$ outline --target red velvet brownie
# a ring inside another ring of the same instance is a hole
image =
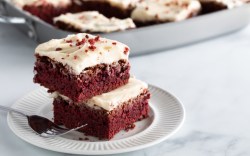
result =
[[[35,50],[36,61],[34,69],[35,74],[34,78],[34,82],[39,84],[49,89],[49,93],[56,91],[63,95],[67,96],[75,102],[83,101],[95,96],[112,90],[126,84],[130,76],[129,72],[130,68],[130,65],[128,61],[129,49],[126,45],[117,41],[111,40],[88,34],[82,33],[74,35],[70,35],[62,39],[54,39],[40,45]]]
[[[73,0],[74,7],[73,7],[76,12],[85,11],[98,11],[103,14],[107,17],[114,17],[121,18],[121,19],[130,17],[130,15],[136,4],[137,2],[141,0]]]
[[[74,102],[69,98],[64,96],[57,93],[53,93],[54,99],[53,106],[54,104],[54,122],[57,124],[63,125],[68,128],[74,128],[80,125],[88,123],[88,125],[79,131],[86,133],[84,134],[87,135],[95,136],[101,139],[107,139],[109,140],[113,138],[115,134],[122,130],[133,127],[135,122],[148,116],[149,110],[149,106],[148,101],[150,97],[150,94],[147,88],[147,84],[134,78],[130,78],[128,84],[125,85],[107,93],[93,97],[92,98],[82,102]]]
[[[249,0],[198,0],[201,2],[202,8],[202,14],[210,13],[213,12],[222,10],[226,9],[230,9],[235,7],[240,6],[247,2]]]
[[[112,17],[113,18],[108,18],[96,11],[83,11],[85,12],[75,13],[71,13],[63,14],[55,18],[54,19],[54,24],[61,29],[66,30],[77,32],[95,32],[101,33],[105,32],[106,33],[118,31],[123,31],[123,30],[135,28],[135,25],[131,18],[123,19],[119,19]]]
[[[15,4],[22,8],[23,10],[27,11],[32,14],[40,18],[46,22],[52,24],[53,24],[53,18],[63,13],[69,12],[72,5],[72,1],[70,0],[13,0]]]
[[[201,8],[200,2],[197,0],[146,0],[140,2],[133,11],[131,15],[132,20],[133,19],[137,26],[145,26],[160,23],[181,21],[191,17],[195,16],[200,12]]]

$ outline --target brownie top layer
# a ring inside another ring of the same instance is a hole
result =
[[[243,5],[245,3],[247,3],[247,0],[198,0],[202,3],[215,3],[216,6],[216,4],[221,5],[223,5],[230,9],[236,7]]]
[[[20,7],[22,7],[26,5],[30,5],[39,6],[46,4],[51,4],[55,6],[56,7],[60,6],[64,6],[68,5],[72,3],[71,0],[11,0],[13,3]]]
[[[45,43],[39,45],[35,50],[35,54],[39,56],[46,56],[55,61],[62,63],[62,64],[71,68],[74,74],[79,75],[85,68],[94,66],[102,63],[106,64],[110,64],[117,61],[122,60],[128,60],[129,50],[130,50],[128,46],[120,42],[84,33],[78,33],[80,34],[69,35],[65,38],[61,39],[53,39]]]
[[[75,13],[71,13],[63,14],[55,18],[54,19],[54,23],[59,22],[57,21],[62,22],[72,26],[80,31],[85,32],[111,32],[124,30],[132,28],[135,28],[135,25],[132,19],[131,18],[123,19],[123,20],[112,17],[113,18],[108,18],[96,11],[84,11],[86,12]]]
[[[101,94],[102,95],[95,96],[88,100],[83,102],[77,103],[79,105],[87,105],[89,106],[97,109],[101,107],[102,108],[108,111],[112,111],[113,109],[117,107],[121,104],[130,100],[131,99],[135,98],[145,91],[148,87],[148,85],[144,82],[141,81],[134,78],[130,78],[128,83],[127,84],[109,92]],[[62,95],[57,92],[53,92],[51,96],[55,98],[59,96],[61,97],[65,100],[68,101],[72,101],[67,97]]]
[[[147,0],[140,3],[139,3],[132,13],[131,17],[132,17],[133,20],[141,22],[169,22],[180,21],[185,19],[193,15],[197,15],[201,8],[201,3],[197,0],[151,0]]]

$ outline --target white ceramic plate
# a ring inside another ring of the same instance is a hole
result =
[[[184,120],[184,109],[182,104],[171,94],[159,88],[152,86],[149,87],[152,96],[150,100],[150,106],[151,112],[149,118],[136,122],[136,127],[128,132],[122,131],[115,136],[111,141],[101,141],[93,137],[86,137],[82,133],[76,132],[60,137],[52,138],[43,138],[36,135],[28,125],[26,118],[13,113],[9,113],[7,119],[10,129],[20,138],[29,143],[42,148],[54,151],[65,153],[75,154],[98,155],[121,153],[142,149],[159,143],[165,140],[176,132],[181,126]],[[52,109],[52,99],[48,97],[48,94],[45,89],[41,88],[28,94],[16,102],[12,107],[27,113],[28,114],[37,114],[52,119],[53,114]],[[80,137],[84,140],[79,140]],[[88,138],[88,140],[84,139]]]

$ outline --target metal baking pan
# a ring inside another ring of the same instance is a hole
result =
[[[131,48],[131,56],[139,55],[161,51],[182,46],[201,41],[212,38],[238,30],[248,25],[250,18],[250,5],[247,4],[240,7],[228,10],[224,10],[213,13],[208,14],[195,17],[180,22],[159,24],[125,31],[121,32],[117,32],[106,34],[100,34],[104,37],[112,39],[117,40],[126,44]],[[5,11],[5,15],[0,16],[0,23],[8,23],[15,24],[16,27],[27,34],[30,37],[34,39],[39,43],[47,41],[53,38],[62,38],[69,34],[72,34],[72,32],[63,31],[56,28],[50,25],[22,10],[16,7],[7,0],[0,0]],[[18,17],[20,18],[13,18]]]

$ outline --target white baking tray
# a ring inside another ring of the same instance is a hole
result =
[[[117,32],[105,34],[101,34],[101,36],[120,41],[128,45],[131,49],[131,55],[139,55],[161,51],[182,46],[201,41],[219,36],[233,32],[242,28],[249,24],[250,16],[250,5],[246,3],[246,5],[236,8],[228,10],[224,10],[212,13],[191,18],[180,22],[159,24],[135,29],[125,31],[121,32]],[[16,17],[21,17],[15,26],[22,31],[26,33],[28,32],[29,36],[35,39],[39,43],[47,41],[53,38],[62,38],[69,34],[72,34],[72,32],[63,31],[56,28],[50,25],[22,10],[16,7],[7,1],[3,1],[7,16]],[[24,20],[27,25],[20,25]],[[9,20],[5,20],[10,23],[16,23]]]

